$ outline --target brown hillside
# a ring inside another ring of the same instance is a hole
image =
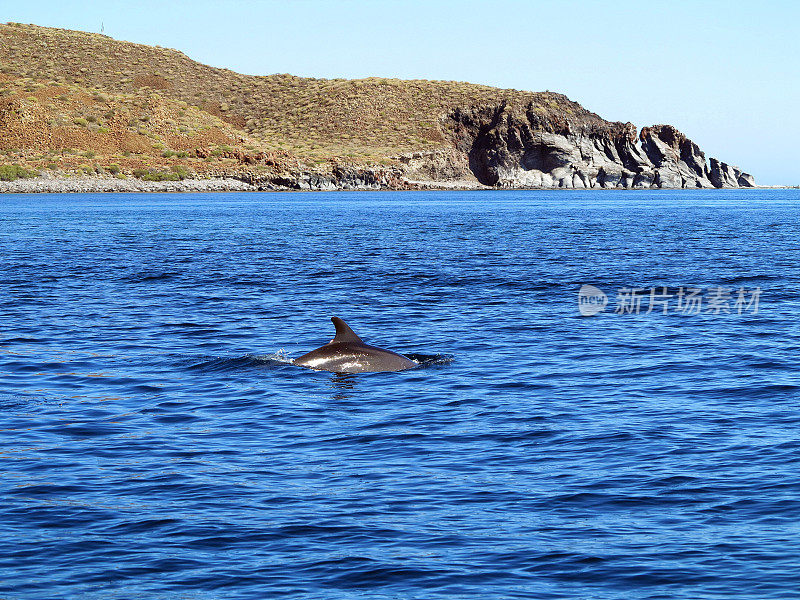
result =
[[[103,35],[17,24],[0,25],[0,67],[5,75],[0,112],[22,111],[21,119],[40,121],[45,118],[52,128],[31,142],[21,133],[0,140],[6,148],[34,143],[51,150],[68,146],[104,152],[138,152],[157,155],[160,147],[177,151],[226,144],[246,152],[285,152],[311,163],[339,158],[352,162],[385,162],[387,158],[404,152],[437,148],[447,144],[439,119],[457,108],[502,103],[530,107],[546,120],[573,122],[602,129],[612,125],[560,94],[523,92],[458,82],[402,80],[373,78],[358,80],[301,78],[289,75],[249,76],[197,63],[176,50],[118,41]],[[84,127],[78,119],[96,118]]]

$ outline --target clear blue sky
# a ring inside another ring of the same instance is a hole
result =
[[[749,170],[761,184],[800,184],[800,2],[785,0],[751,2],[695,0],[599,2],[588,0],[521,1],[443,0],[241,0],[153,0],[97,2],[35,1],[3,3],[0,19],[97,32],[103,23],[107,34],[119,39],[175,48],[204,63],[250,74],[290,73],[304,76],[352,78],[370,76],[459,80],[519,89],[560,91],[607,119],[633,122],[638,126],[670,122],[692,138],[707,154]]]

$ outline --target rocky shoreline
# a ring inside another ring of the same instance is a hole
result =
[[[441,181],[404,179],[401,185],[391,185],[370,183],[339,185],[330,180],[319,180],[317,176],[310,175],[299,181],[287,182],[291,185],[278,185],[270,183],[253,183],[235,177],[227,177],[196,179],[186,179],[178,181],[145,181],[133,178],[122,179],[101,175],[67,177],[40,177],[10,181],[0,181],[0,194],[18,193],[22,194],[109,193],[173,193],[291,191],[400,191],[404,190],[461,191],[508,189],[529,190],[551,190],[556,191],[576,188],[529,186],[487,186],[476,181],[464,180]],[[747,186],[756,189],[794,189],[790,186]],[[595,186],[583,189],[603,190],[610,188]],[[618,187],[610,189],[648,189],[639,187],[623,188]]]
[[[365,183],[357,184],[337,185],[330,180],[311,175],[295,181],[287,181],[288,185],[279,185],[271,183],[252,183],[247,181],[247,176],[243,174],[242,179],[231,177],[192,179],[186,179],[178,181],[145,181],[133,178],[123,179],[102,175],[86,176],[68,177],[39,177],[10,181],[0,181],[0,194],[58,194],[75,193],[79,194],[96,193],[173,193],[287,191],[357,191],[402,190],[461,190],[494,189],[475,182],[466,181],[454,182],[406,181],[401,186]]]
[[[0,193],[42,193],[284,191],[464,190],[517,189],[708,189],[757,187],[752,176],[713,158],[708,161],[697,145],[671,126],[644,127],[639,135],[631,124],[605,124],[591,127],[538,121],[535,113],[505,112],[505,106],[495,112],[454,112],[443,126],[451,132],[453,148],[393,156],[391,166],[350,166],[333,164],[312,171],[299,164],[291,168],[259,169],[246,164],[226,170],[209,171],[174,180],[147,180],[122,173],[74,173],[57,170],[44,170],[36,176],[0,182]]]
[[[0,193],[99,193],[109,192],[120,193],[163,192],[167,193],[188,192],[301,191],[322,191],[426,189],[430,186],[435,186],[436,182],[413,183],[400,176],[400,172],[381,168],[352,170],[336,169],[329,173],[305,172],[264,175],[245,170],[239,172],[190,177],[180,180],[149,181],[129,176],[120,177],[107,174],[74,174],[59,172],[45,172],[36,177],[22,178],[11,181],[0,181]],[[443,181],[441,189],[470,189],[486,187],[474,182],[465,182],[461,185]]]
[[[0,193],[90,193],[113,192],[209,192],[232,191],[253,191],[255,187],[238,179],[230,178],[202,179],[187,179],[179,181],[145,181],[134,178],[123,179],[104,175],[89,175],[66,177],[49,175],[12,181],[0,181]]]

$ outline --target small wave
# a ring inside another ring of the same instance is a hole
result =
[[[727,277],[722,279],[722,283],[729,285],[740,284],[751,282],[767,281],[780,279],[778,276],[764,274],[762,275],[751,275]]]
[[[11,344],[17,344],[38,343],[42,341],[42,338],[28,337],[10,337],[12,338],[0,339],[0,346]]]
[[[454,362],[455,359],[453,355],[445,354],[421,354],[413,353],[404,355],[418,364],[418,368],[429,368],[448,365]]]
[[[41,402],[42,398],[22,393],[4,393],[0,393],[0,411],[7,411],[17,409],[28,405],[32,402]]]
[[[276,352],[272,354],[257,357],[262,361],[275,364],[294,364],[294,359],[291,358],[290,354],[283,349],[281,349]]]
[[[124,281],[135,283],[169,280],[172,279],[178,275],[177,273],[169,272],[145,272],[141,273],[136,273],[123,278]]]
[[[273,368],[292,364],[292,360],[282,350],[278,352],[270,355],[258,355],[248,354],[237,357],[216,357],[204,358],[200,360],[195,359],[188,362],[186,367],[188,370],[204,372],[226,372],[254,368]]]

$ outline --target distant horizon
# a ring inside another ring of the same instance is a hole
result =
[[[4,21],[99,33],[121,41],[175,49],[202,63],[248,75],[288,74],[319,79],[359,79],[371,77],[408,80],[459,81],[498,88],[562,94],[608,121],[632,122],[639,128],[656,124],[672,124],[705,152],[754,175],[757,185],[798,186],[800,169],[794,156],[794,139],[800,135],[795,106],[800,105],[800,69],[791,58],[800,55],[800,44],[792,24],[800,20],[800,7],[786,2],[775,3],[769,10],[709,1],[678,1],[667,7],[642,7],[630,2],[608,8],[596,2],[528,3],[506,0],[491,4],[476,0],[464,3],[381,0],[369,3],[347,0],[334,5],[318,0],[304,0],[286,5],[272,0],[215,3],[177,0],[168,4],[122,1],[108,15],[86,2],[34,2],[4,10]],[[482,6],[496,15],[516,15],[502,27],[490,19],[480,19]],[[555,23],[567,16],[565,29],[542,28],[540,23]],[[715,21],[697,22],[707,14],[714,14]]]

